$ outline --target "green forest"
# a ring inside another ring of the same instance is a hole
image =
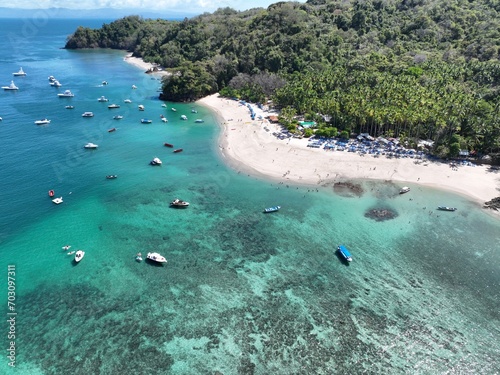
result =
[[[258,8],[242,11],[225,8],[180,21],[155,20],[132,16],[117,20],[98,29],[80,27],[68,38],[65,48],[110,48],[126,50],[148,62],[156,63],[173,74],[164,78],[161,99],[173,101],[191,101],[213,93],[258,102],[272,101],[281,111],[281,122],[293,132],[296,128],[296,115],[318,123],[315,133],[327,136],[342,134],[368,133],[374,136],[399,137],[414,146],[419,139],[434,140],[433,153],[441,157],[456,157],[462,149],[477,155],[490,155],[494,157],[500,153],[500,100],[499,96],[500,70],[499,52],[500,42],[500,0],[310,0],[306,2],[277,2],[266,9]]]

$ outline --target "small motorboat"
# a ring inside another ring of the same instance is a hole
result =
[[[49,198],[50,197],[54,197],[55,192],[53,191],[55,190],[49,190],[48,193]]]
[[[176,112],[177,110],[176,109],[172,107],[171,110],[171,111]]]
[[[167,123],[168,121],[168,119],[164,117],[162,117],[161,120],[162,122]]]
[[[93,112],[84,112],[82,115],[82,117],[92,117],[94,116]]]
[[[137,89],[137,86],[136,85],[132,85],[132,89]]]
[[[183,149],[181,148],[177,149],[176,149],[172,152],[174,153],[178,153],[183,151]]]
[[[57,79],[53,76],[51,74],[48,78],[49,81],[52,82],[56,80]]]
[[[144,111],[145,108],[144,105],[138,105],[138,110],[140,111]]]
[[[152,120],[148,119],[141,119],[141,123],[146,124],[151,124],[152,122]]]
[[[345,261],[350,262],[352,261],[352,257],[350,253],[345,246],[341,245],[339,245],[337,249],[338,252],[342,257]]]
[[[108,100],[105,96],[101,96],[101,97],[97,99],[99,103],[100,102],[108,102]]]
[[[147,255],[147,259],[159,263],[167,263],[167,259],[158,253],[154,252],[149,252]]]
[[[150,163],[151,165],[156,166],[160,166],[162,165],[162,161],[159,158],[155,157]]]
[[[197,119],[196,118],[195,123],[202,123],[205,121],[202,119]]]
[[[82,250],[77,250],[75,256],[74,260],[75,260],[76,263],[80,262],[83,258],[85,254],[86,253]]]
[[[266,213],[270,213],[279,211],[281,207],[279,206],[272,206],[274,207],[265,208],[263,212]]]
[[[23,71],[22,67],[21,67],[18,72],[14,72],[13,75],[16,76],[26,76],[27,74]]]
[[[137,252],[135,259],[137,262],[141,262],[143,260],[142,255],[140,252],[138,254]]]
[[[124,102],[125,103],[131,103],[133,102],[129,99],[125,99]]]
[[[65,106],[66,109],[74,109],[74,106],[70,105]]]
[[[115,179],[119,176],[115,175],[108,175],[107,174],[106,179]]]
[[[62,247],[62,250],[66,250],[65,251],[70,249],[71,247],[71,245],[66,245]]]
[[[438,206],[438,208],[436,209],[443,211],[456,211],[457,209],[457,208],[445,206]]]
[[[1,88],[7,91],[10,90],[12,91],[20,89],[15,85],[13,81],[12,80],[9,86],[4,86]]]
[[[62,85],[58,80],[54,80],[49,83],[49,84],[54,87],[61,87]]]
[[[403,194],[409,192],[410,190],[410,188],[406,186],[405,186],[401,188],[399,192],[399,194]]]
[[[71,255],[75,253],[75,251],[70,251],[72,252],[68,252],[67,255]]]
[[[167,147],[173,148],[174,147],[173,144],[168,143],[164,143],[164,146]]]
[[[165,108],[168,106],[166,104],[162,104],[161,107]]]
[[[61,197],[57,198],[56,198],[52,200],[53,203],[58,205],[59,204],[63,203],[63,198]]]
[[[74,95],[70,90],[66,90],[62,93],[57,94],[59,98],[66,97],[74,97]]]
[[[113,119],[118,120],[123,119],[123,116],[121,115],[115,115],[113,118]]]
[[[106,81],[102,81],[102,85],[108,85],[108,82]]]
[[[181,117],[181,120],[187,120],[187,116],[185,115],[181,115],[180,119]]]
[[[98,147],[98,145],[90,142],[88,143],[83,147],[86,149],[97,149]]]
[[[115,109],[120,108],[120,105],[116,104],[110,104],[109,106],[108,104],[108,109]]]
[[[189,206],[189,202],[184,201],[176,198],[170,204],[171,207],[180,208],[186,208]]]
[[[37,120],[34,122],[36,125],[41,125],[50,124],[51,120],[44,118],[45,119]]]
[[[197,113],[198,111],[197,110],[193,108],[192,110],[191,108],[191,113]]]
[[[114,128],[110,128],[109,130],[108,128],[108,132],[114,132],[118,129]]]

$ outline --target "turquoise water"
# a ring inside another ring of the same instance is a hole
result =
[[[289,186],[242,175],[226,167],[217,154],[218,130],[213,113],[195,104],[175,104],[175,113],[157,101],[159,82],[123,61],[124,51],[63,51],[65,37],[79,25],[98,26],[104,21],[51,20],[27,35],[25,21],[2,20],[0,70],[1,86],[8,84],[21,65],[29,76],[15,79],[19,92],[0,92],[0,135],[5,145],[0,155],[0,268],[5,275],[0,286],[3,317],[2,349],[8,349],[7,266],[15,265],[16,311],[16,368],[10,368],[5,354],[0,360],[0,374],[414,374],[497,374],[500,370],[498,355],[500,349],[499,316],[500,222],[465,198],[413,185],[410,194],[399,196],[397,186],[387,183],[360,182],[365,190],[361,197],[334,193],[332,186]],[[158,251],[169,260],[163,267],[133,260],[137,252]],[[380,223],[363,216],[371,208],[392,208],[398,217]],[[61,246],[68,244],[87,253],[76,267]],[[340,242],[347,246],[355,259],[348,267],[334,253]],[[175,196],[192,203],[187,210],[169,209],[169,203]],[[46,195],[51,188],[65,201],[56,207]],[[64,84],[59,90],[49,86],[47,77],[52,74]],[[457,212],[438,212],[433,208],[443,204],[460,208]],[[277,213],[265,215],[261,209],[278,204],[283,208]],[[62,100],[56,94],[68,88],[76,97]],[[53,121],[48,126],[35,126],[32,121],[46,117]],[[185,150],[175,155],[162,143],[168,142]],[[163,159],[162,168],[147,165],[154,156]],[[87,141],[99,144],[98,151],[83,150]],[[94,111],[95,118],[81,118],[84,111]],[[144,116],[154,121],[149,126],[139,123]],[[121,109],[107,110],[110,103],[121,104]],[[107,103],[96,102],[103,95],[111,100]],[[116,180],[106,180],[107,174],[118,174]],[[21,36],[14,45],[9,34]],[[204,124],[194,124],[195,117],[205,119]],[[143,113],[136,109],[140,103],[147,108]],[[111,119],[116,114],[125,116],[121,121]],[[170,121],[161,123],[161,113]],[[181,122],[182,113],[190,119]],[[64,109],[71,102],[73,110]]]

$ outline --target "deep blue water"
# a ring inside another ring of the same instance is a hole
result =
[[[8,349],[7,266],[15,266],[16,310],[16,368],[10,368],[5,354],[0,360],[0,374],[243,374],[495,374],[499,372],[500,223],[470,201],[447,193],[412,185],[411,195],[398,196],[398,187],[389,183],[361,182],[363,196],[335,193],[332,186],[286,186],[237,173],[224,165],[217,152],[218,125],[214,114],[195,104],[164,103],[158,100],[159,80],[124,62],[125,52],[105,50],[71,51],[62,49],[67,36],[79,26],[99,27],[107,20],[60,20],[42,17],[23,20],[0,20],[0,83],[4,86],[15,80],[18,92],[0,92],[0,137],[4,145],[0,153],[0,272],[5,272],[0,287],[4,326],[0,327],[2,349]],[[133,260],[136,252],[158,251],[169,260],[163,267]],[[377,222],[363,216],[371,208],[390,208],[399,215],[391,221]],[[347,267],[335,254],[335,247],[342,242],[350,249],[355,261]],[[87,251],[84,259],[76,267],[62,245]],[[187,210],[169,209],[169,202],[176,197],[192,202]],[[456,213],[436,213],[431,208],[443,203],[460,208]],[[65,202],[54,206],[46,192],[52,188]],[[283,207],[277,214],[263,215],[262,208],[279,204]],[[185,150],[177,155],[162,145],[166,141]],[[63,85],[60,89],[49,86],[48,76],[54,75]],[[69,88],[76,96],[61,99],[56,94]],[[150,167],[152,157],[162,158],[163,167]],[[90,141],[100,146],[92,152],[82,147]],[[50,118],[50,125],[33,125],[40,118]],[[139,123],[146,116],[154,121],[149,126]],[[93,111],[94,118],[81,118],[84,111]],[[27,77],[12,77],[22,67]],[[110,99],[107,104],[96,101],[102,95]],[[118,174],[117,180],[106,180],[108,174]],[[107,109],[112,102],[120,105],[120,109]],[[195,118],[204,118],[204,124],[194,124]],[[160,122],[160,114],[168,117],[168,123]],[[125,117],[114,121],[115,113]]]

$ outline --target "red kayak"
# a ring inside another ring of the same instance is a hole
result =
[[[54,194],[54,190],[49,190],[48,193],[49,197],[53,197],[55,193]]]
[[[168,143],[164,143],[164,146],[172,148],[174,146],[172,144]]]

